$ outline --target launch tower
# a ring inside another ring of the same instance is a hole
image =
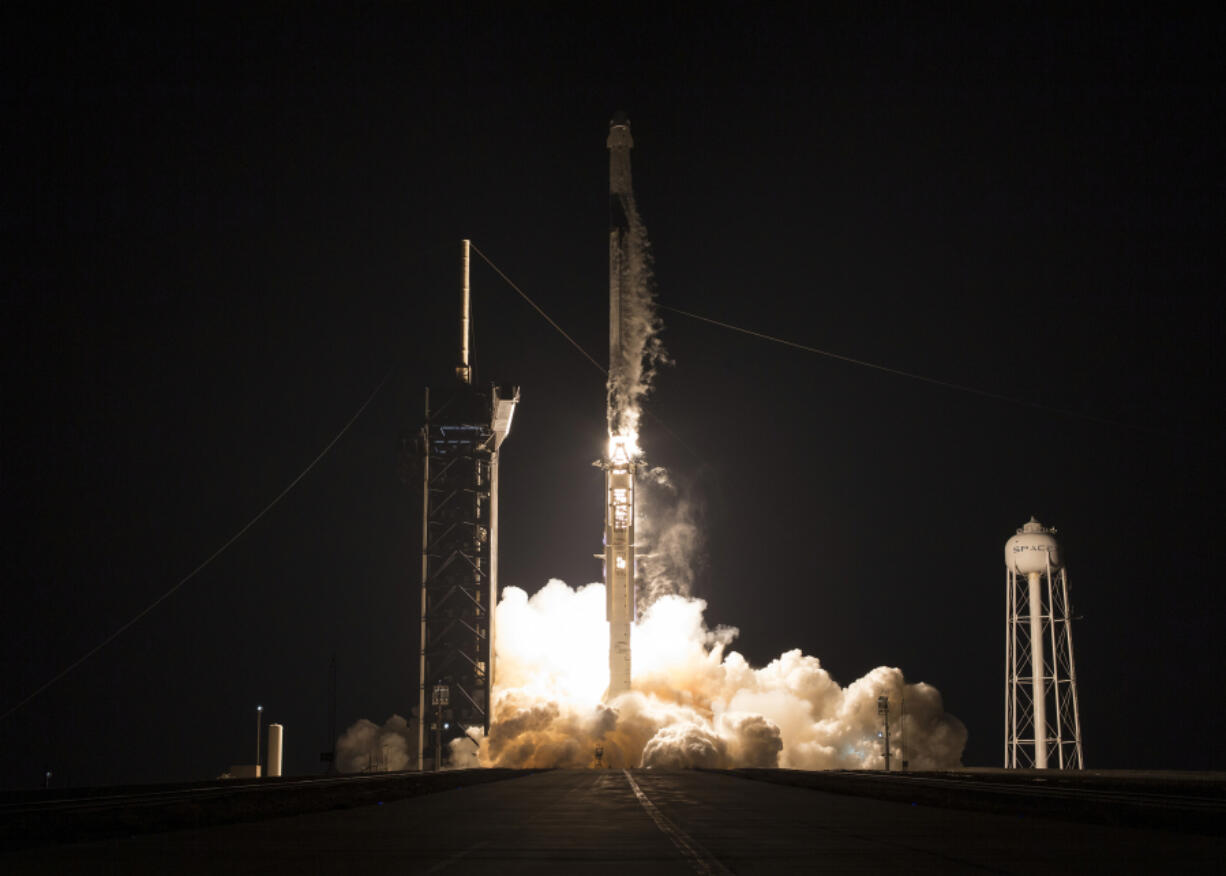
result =
[[[483,727],[488,734],[494,673],[493,612],[498,596],[498,475],[500,446],[508,434],[519,397],[518,387],[494,385],[487,392],[473,386],[469,355],[469,241],[464,240],[462,254],[461,353],[454,380],[445,389],[441,402],[432,407],[429,387],[425,394],[425,421],[420,434],[423,473],[422,494],[421,635],[419,670],[417,758],[419,769],[440,768],[447,762],[450,741],[465,735],[467,727]]]
[[[1004,767],[1009,768],[1037,768],[1084,769],[1071,625],[1068,582],[1053,529],[1044,528],[1033,516],[1006,544],[1006,650]]]
[[[635,291],[631,251],[634,213],[630,168],[630,150],[633,145],[629,122],[623,113],[617,113],[611,121],[606,145],[610,154],[609,303],[609,337],[608,418],[609,442],[605,458],[600,463],[606,474],[605,530],[603,559],[607,617],[610,627],[610,675],[608,698],[630,691],[631,669],[630,630],[635,617],[637,565],[635,551],[635,484],[639,451],[632,424],[624,409],[628,402],[627,382],[633,380],[639,366],[631,352],[630,302]]]

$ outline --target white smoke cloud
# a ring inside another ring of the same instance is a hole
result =
[[[601,702],[608,676],[603,584],[593,584],[576,590],[555,579],[530,598],[519,588],[507,588],[497,610],[495,704],[489,738],[479,737],[478,763],[485,766],[586,767],[594,765],[596,747],[603,748],[601,764],[612,767],[667,766],[833,768],[875,768],[881,765],[877,696],[888,695],[892,710],[892,749],[914,769],[940,769],[959,765],[967,734],[962,722],[945,712],[939,692],[930,685],[907,683],[900,669],[880,666],[844,688],[831,678],[818,659],[793,649],[758,669],[729,647],[738,633],[731,627],[707,628],[704,601],[671,594],[655,601],[633,631],[634,690],[607,704]]]
[[[701,525],[701,505],[688,490],[674,483],[667,470],[661,467],[653,467],[641,475],[638,496],[638,511],[636,519],[636,538],[642,549],[638,555],[639,574],[637,598],[639,614],[645,614],[648,607],[665,595],[690,596],[695,575],[705,566],[705,542]]]
[[[620,299],[620,332],[623,356],[622,366],[611,370],[608,386],[609,427],[612,432],[638,436],[641,401],[651,388],[656,368],[669,360],[658,335],[662,325],[656,310],[651,249],[645,227],[640,217],[633,193],[627,185],[627,192],[617,195],[628,222],[628,228],[619,251],[609,253],[622,280],[622,295]]]
[[[368,719],[360,719],[346,730],[337,741],[336,766],[340,773],[377,772],[403,770],[415,766],[416,728],[410,729],[409,721],[394,713],[381,727]]]

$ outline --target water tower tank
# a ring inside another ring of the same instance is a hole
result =
[[[1047,529],[1032,516],[1029,522],[1017,530],[1017,534],[1008,540],[1005,547],[1005,562],[1008,569],[1019,575],[1026,576],[1033,572],[1046,573],[1049,567],[1054,571],[1061,566],[1058,543],[1052,534],[1054,530]]]

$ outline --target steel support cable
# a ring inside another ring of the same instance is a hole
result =
[[[817,348],[707,317],[678,308],[660,304],[659,308],[703,322],[768,341],[856,365],[970,394],[1112,426],[1118,426],[1152,434],[1163,434],[1158,430],[1030,401],[973,387],[933,378]]]
[[[470,242],[471,247],[485,262],[489,266],[541,316],[603,374],[607,375],[607,370],[559,325],[496,265],[474,244]]]
[[[602,365],[576,341],[497,266],[475,245],[475,244],[470,242],[471,248],[515,291],[541,316],[604,375],[608,375],[607,369]],[[699,453],[656,415],[645,409],[644,414],[658,424],[669,435],[701,462],[706,462]]]
[[[234,534],[194,569],[103,640],[20,701],[0,715],[1,721],[20,709],[73,671],[116,639],[199,574],[236,542],[272,509],[307,476],[341,439],[368,407],[385,385],[393,372],[394,368],[386,373],[356,412],[324,448],[285,488]]]

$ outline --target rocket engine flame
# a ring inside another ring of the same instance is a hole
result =
[[[619,465],[624,465],[642,456],[642,451],[638,446],[637,434],[619,434],[610,435],[607,452],[607,459],[612,463]]]
[[[884,694],[903,709],[903,725],[895,728],[892,746],[912,769],[943,769],[959,765],[968,732],[959,720],[945,712],[939,691],[926,683],[908,683],[900,669],[882,666],[842,688],[815,658],[795,649],[786,652],[758,669],[730,647],[738,632],[732,627],[707,627],[704,601],[671,594],[655,601],[632,630],[634,655],[633,690],[603,704],[608,636],[602,583],[574,589],[554,579],[533,596],[514,586],[506,589],[496,612],[497,688],[489,737],[473,732],[480,748],[463,739],[453,748],[453,762],[459,766],[538,767],[593,767],[595,747],[603,747],[602,763],[610,767],[667,766],[829,768],[879,768],[882,764],[878,735],[877,697]]]

